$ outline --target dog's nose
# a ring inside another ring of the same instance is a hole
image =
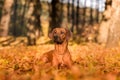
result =
[[[57,34],[55,37],[54,35],[54,39],[57,40],[58,38]]]

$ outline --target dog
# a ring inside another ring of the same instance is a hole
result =
[[[48,35],[50,39],[52,39],[55,45],[55,49],[45,53],[43,55],[41,58],[41,60],[45,63],[52,63],[50,64],[54,67],[61,68],[62,67],[63,68],[64,67],[71,68],[72,64],[72,60],[71,55],[68,49],[68,41],[70,38],[72,34],[71,31],[65,28],[57,28],[53,29],[51,33],[48,34],[50,35]]]

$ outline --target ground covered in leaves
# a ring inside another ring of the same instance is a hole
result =
[[[50,50],[54,48],[54,45],[52,44],[43,44],[35,46],[31,46],[21,45],[14,46],[0,47],[0,80],[120,80],[120,48],[103,48],[105,47],[94,43],[88,43],[86,44],[70,44],[69,47],[70,53],[71,51],[72,58],[74,62],[72,69],[56,69],[52,67],[48,67],[43,65],[39,59],[40,56],[45,52]]]

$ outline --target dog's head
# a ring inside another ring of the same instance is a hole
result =
[[[58,44],[62,44],[65,40],[68,41],[72,35],[71,31],[65,28],[57,28],[53,29],[54,30],[50,33],[49,34],[49,38],[53,40],[54,42]]]

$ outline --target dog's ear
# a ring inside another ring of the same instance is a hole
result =
[[[48,35],[49,38],[52,39],[53,39],[53,31],[55,30],[52,30]]]
[[[49,38],[52,39],[53,39],[53,32],[50,32],[48,35]]]
[[[72,32],[70,30],[66,29],[67,35],[66,34],[66,39],[69,40],[72,36]]]

